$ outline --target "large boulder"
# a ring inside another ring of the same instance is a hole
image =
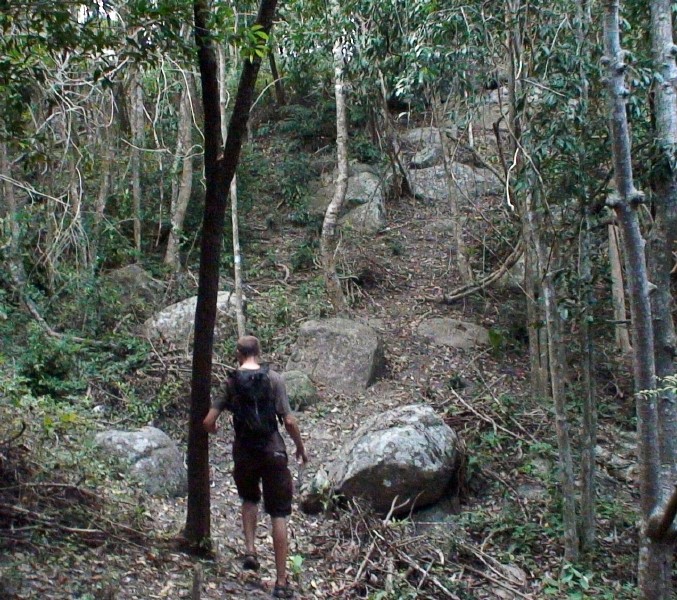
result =
[[[296,411],[302,411],[316,404],[319,400],[319,396],[316,388],[312,381],[307,374],[301,371],[296,370],[292,371],[287,371],[283,373],[287,393],[291,408]]]
[[[151,339],[158,339],[177,344],[192,344],[193,338],[195,313],[197,302],[197,295],[188,299],[169,306],[145,321],[143,328],[144,335]],[[228,291],[218,292],[217,301],[217,316],[215,328],[215,339],[221,339],[235,333],[236,319],[235,293]]]
[[[453,162],[448,164],[450,180],[443,164],[428,168],[410,170],[408,176],[412,191],[416,197],[433,202],[447,201],[452,193],[460,204],[489,195],[500,195],[503,190],[500,180],[488,170],[475,168],[458,162]]]
[[[300,327],[298,339],[286,366],[287,371],[298,370],[308,374],[314,381],[324,384],[333,391],[349,393],[361,392],[374,382],[384,367],[384,357],[381,337],[374,329],[357,321],[341,318],[333,318],[319,321],[312,320],[305,323]]]
[[[163,496],[179,496],[187,493],[187,475],[183,455],[175,442],[159,429],[152,427],[145,427],[136,431],[108,430],[95,435],[95,443],[105,453],[116,457],[129,466],[129,473],[141,483],[148,493]]]
[[[119,295],[121,303],[126,306],[141,303],[153,305],[156,303],[158,298],[163,292],[165,287],[164,283],[155,279],[138,264],[133,264],[112,270],[102,275],[103,282],[113,286]]]
[[[375,510],[384,513],[389,511],[394,501],[397,505],[409,501],[394,514],[409,512],[414,504],[416,508],[433,504],[444,496],[459,466],[458,438],[455,432],[427,405],[410,405],[391,410],[368,419],[339,451],[336,459],[327,467],[328,477],[333,484],[335,492],[349,498],[358,497],[368,500]]]
[[[480,345],[488,345],[490,342],[489,334],[486,329],[476,324],[460,321],[455,319],[439,317],[423,320],[418,327],[418,334],[422,337],[429,340],[433,345],[438,345],[461,349],[468,349]]]
[[[374,233],[381,230],[386,225],[385,214],[385,198],[384,183],[378,172],[368,165],[355,164],[350,166],[346,195],[342,211],[340,215],[340,225],[346,225],[362,233]],[[335,173],[323,177],[310,205],[310,209],[313,213],[323,215],[333,196],[335,187]]]

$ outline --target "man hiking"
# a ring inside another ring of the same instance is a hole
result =
[[[281,375],[260,364],[260,344],[255,336],[244,336],[237,341],[236,356],[239,368],[228,376],[224,394],[214,402],[203,422],[205,430],[211,434],[217,431],[216,421],[224,408],[232,412],[235,435],[233,444],[234,478],[242,504],[242,523],[245,541],[244,569],[256,570],[260,567],[255,548],[255,537],[258,514],[258,504],[261,498],[261,483],[265,510],[270,515],[276,571],[276,581],[272,596],[279,598],[293,598],[293,592],[286,578],[286,564],[288,545],[286,518],[291,514],[293,484],[284,441],[278,429],[278,421],[282,422],[296,446],[295,457],[304,464],[308,461],[296,418],[291,412],[284,381]]]

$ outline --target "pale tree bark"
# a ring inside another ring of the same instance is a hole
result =
[[[134,69],[130,83],[130,92],[131,112],[130,119],[132,143],[131,154],[132,200],[134,246],[137,252],[141,252],[141,215],[142,199],[141,176],[142,161],[141,154],[144,143],[144,121],[143,90],[141,82],[141,73]]]
[[[238,337],[246,335],[246,321],[244,312],[241,250],[239,238],[239,218],[238,207],[237,174],[234,174],[229,190],[229,195],[231,207],[232,240],[234,264],[234,287],[236,311],[236,318]],[[228,103],[226,61],[223,46],[219,45],[218,49],[219,69],[219,84],[222,137],[225,141],[227,137],[226,114]],[[232,48],[231,55],[231,70],[234,74],[237,69],[237,52]]]
[[[192,135],[193,127],[193,117],[192,102],[195,95],[191,72],[183,72],[184,84],[181,92],[175,163],[173,171],[172,194],[170,212],[171,225],[164,259],[164,263],[175,271],[179,270],[181,266],[180,255],[180,242],[185,216],[192,192],[193,166],[193,139]],[[177,181],[179,163],[181,167],[181,174]]]
[[[329,298],[336,312],[341,314],[347,310],[347,304],[336,269],[336,254],[338,250],[338,218],[346,196],[348,180],[347,123],[346,104],[344,84],[344,67],[343,44],[339,34],[334,44],[333,53],[335,80],[337,167],[337,175],[333,197],[326,211],[323,223],[320,243],[325,282]],[[339,14],[339,6],[335,0],[332,4],[332,11],[335,15]]]
[[[90,244],[91,248],[93,262],[98,264],[98,257],[100,249],[103,223],[105,216],[106,203],[111,190],[111,179],[113,150],[111,146],[112,140],[110,134],[110,127],[104,125],[99,127],[99,139],[102,140],[101,150],[102,154],[100,179],[99,188],[95,202],[93,218],[93,232],[92,239]]]
[[[677,226],[677,80],[676,48],[674,44],[672,11],[674,3],[669,0],[652,0],[650,4],[652,52],[655,73],[654,84],[656,137],[661,156],[653,178],[655,219],[649,240],[648,264],[652,283],[657,287],[652,294],[655,368],[660,390],[658,397],[658,438],[661,469],[659,483],[661,487],[660,495],[651,520],[662,522],[677,482],[677,414],[676,393],[660,383],[675,374],[674,362],[676,349],[671,273]],[[663,562],[662,571],[665,597],[672,596],[673,590],[671,575],[674,557],[674,542],[657,535],[653,538]]]
[[[627,312],[626,307],[621,254],[620,234],[618,226],[609,223],[608,228],[608,241],[611,285],[612,301],[615,325],[614,329],[616,346],[623,355],[629,355],[632,351],[627,322]]]
[[[439,133],[447,191],[448,189],[449,208],[452,225],[451,237],[456,258],[456,265],[463,284],[471,284],[474,280],[468,257],[467,249],[463,237],[463,220],[456,191],[458,187],[455,182],[451,171],[445,138],[444,126],[443,121],[440,117],[440,100],[434,96],[433,101],[433,118]]]
[[[636,190],[633,179],[631,145],[626,110],[628,91],[625,85],[626,54],[621,48],[619,21],[619,0],[604,0],[604,62],[607,72],[610,126],[614,171],[617,194],[608,201],[616,213],[623,236],[631,313],[634,373],[637,408],[638,452],[641,520],[638,577],[640,595],[646,600],[667,600],[669,596],[669,578],[672,574],[666,571],[665,544],[655,542],[647,536],[648,524],[660,495],[660,459],[658,439],[658,413],[656,396],[653,392],[656,388],[653,333],[648,281],[644,252],[644,242],[640,229],[637,208],[643,200],[642,194]]]

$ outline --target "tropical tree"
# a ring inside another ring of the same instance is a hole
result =
[[[188,477],[189,491],[184,535],[190,545],[198,549],[209,545],[210,517],[208,438],[201,424],[210,407],[213,341],[219,278],[219,264],[229,188],[235,174],[243,141],[246,135],[250,109],[254,100],[254,87],[275,13],[276,0],[262,0],[255,22],[249,29],[254,43],[244,48],[247,60],[244,61],[225,143],[222,146],[220,101],[217,57],[209,27],[210,10],[206,0],[196,0],[194,5],[195,33],[200,69],[203,107],[204,111],[205,171],[206,187],[195,325],[188,446]]]

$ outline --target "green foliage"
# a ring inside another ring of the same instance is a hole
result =
[[[349,153],[350,157],[361,163],[372,164],[379,164],[383,159],[383,153],[363,132],[351,137],[349,144]]]
[[[20,358],[18,366],[18,373],[25,381],[36,396],[49,395],[59,398],[70,397],[86,390],[86,381],[83,376],[83,366],[80,359],[80,354],[82,346],[71,341],[67,338],[56,339],[47,335],[36,326],[31,328],[28,338],[28,344]]]
[[[299,580],[303,570],[304,559],[302,555],[296,554],[288,556],[288,567],[291,574],[294,579]]]
[[[327,100],[319,100],[313,103],[293,104],[282,107],[279,111],[279,120],[277,124],[277,131],[307,145],[311,148],[317,148],[321,142],[325,144],[335,136],[335,106],[332,98]]]
[[[319,243],[315,240],[310,241],[305,241],[296,249],[291,258],[291,263],[293,271],[311,270],[315,265],[315,256]]]

